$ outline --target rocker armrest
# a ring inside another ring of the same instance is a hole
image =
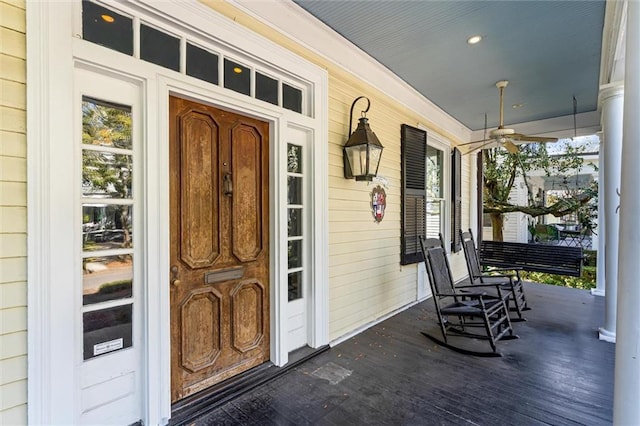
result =
[[[514,278],[515,277],[520,278],[515,275],[517,274],[499,274],[495,275],[483,274],[477,277],[479,278],[483,278],[488,279],[493,278],[510,279],[510,280]]]
[[[465,292],[458,292],[450,293],[439,295],[437,296],[447,296],[466,297],[470,297],[476,299],[481,299],[486,296],[487,296],[487,293],[483,291],[481,292],[468,292],[468,294],[465,290]]]
[[[485,296],[487,296],[487,292],[462,292],[464,293],[459,292],[455,292],[453,293],[439,293],[435,295],[439,297],[444,296],[454,297],[452,296],[463,297],[468,297],[477,298],[479,299]]]
[[[502,283],[479,283],[481,284],[463,285],[455,286],[456,290],[470,288],[477,289],[480,287],[492,287],[499,288],[501,284]],[[466,293],[466,292],[463,294],[474,294],[472,293]]]

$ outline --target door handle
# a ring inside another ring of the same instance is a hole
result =
[[[178,278],[178,267],[176,266],[172,266],[171,269],[171,279],[170,281],[171,285],[175,286],[179,286],[181,283],[181,282]]]
[[[233,188],[232,177],[231,173],[225,173],[224,177],[223,178],[223,189],[224,195],[231,197],[233,192]]]

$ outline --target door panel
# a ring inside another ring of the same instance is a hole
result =
[[[234,143],[231,155],[231,159],[233,170],[234,194],[232,201],[232,215],[233,253],[240,260],[244,262],[255,260],[262,251],[262,226],[263,206],[260,201],[263,197],[260,183],[263,173],[261,159],[265,155],[261,151],[261,136],[255,128],[244,123],[239,123],[232,129],[232,136]]]
[[[212,116],[196,111],[187,111],[181,118],[181,122],[179,139],[180,145],[180,185],[182,190],[180,204],[182,211],[180,217],[181,224],[180,228],[181,260],[192,268],[210,267],[220,253],[219,228],[219,199],[212,194],[219,194],[218,178],[218,154],[216,148],[218,137],[218,126]]]
[[[238,283],[231,293],[232,307],[232,314],[233,344],[236,349],[241,352],[247,352],[257,347],[263,339],[262,326],[264,322],[262,303],[265,298],[264,288],[258,281],[247,281]]]
[[[269,130],[268,123],[178,98],[170,97],[170,179],[171,251],[171,354],[172,403],[269,360],[269,317],[268,186]]]
[[[182,336],[181,342],[182,358],[181,366],[189,371],[194,373],[212,365],[220,354],[221,346],[220,336],[221,322],[221,295],[212,288],[204,288],[193,290],[181,304],[180,309],[180,316]]]

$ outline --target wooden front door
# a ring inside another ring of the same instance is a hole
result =
[[[269,359],[269,248],[268,242],[269,212],[268,194],[269,128],[268,123],[183,99],[170,97],[170,234],[171,382],[172,402],[176,401],[262,363]]]

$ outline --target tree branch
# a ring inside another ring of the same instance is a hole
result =
[[[503,203],[493,200],[492,204],[484,204],[483,213],[493,213],[502,214],[516,212],[522,212],[534,217],[551,214],[555,217],[560,217],[575,212],[577,208],[586,204],[593,198],[593,194],[588,193],[584,193],[574,198],[561,199],[556,203],[550,206],[520,206],[507,203]]]

